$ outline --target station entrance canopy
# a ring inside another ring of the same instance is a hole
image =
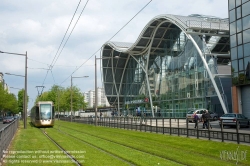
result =
[[[213,109],[210,101],[211,97],[217,96],[224,113],[228,112],[228,106],[221,81],[221,76],[225,76],[230,75],[231,68],[230,65],[230,53],[229,26],[228,19],[222,19],[215,17],[199,15],[195,15],[188,16],[166,15],[160,15],[152,19],[144,28],[135,43],[115,42],[110,41],[104,44],[102,48],[102,70],[105,93],[111,105],[117,105],[125,110],[130,108],[139,106],[144,108],[144,110],[151,110],[154,117],[153,106],[158,106],[162,111],[179,113],[185,115],[187,108],[204,108]],[[137,104],[129,101],[143,100],[148,98],[147,102]],[[125,103],[133,103],[129,105]]]

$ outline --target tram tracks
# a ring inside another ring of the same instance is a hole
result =
[[[119,156],[115,154],[111,153],[104,149],[99,147],[100,146],[97,146],[91,143],[77,137],[72,135],[72,134],[67,133],[63,131],[60,130],[58,131],[69,136],[86,144],[98,150],[111,156],[117,159],[122,161],[123,162],[128,164],[132,166],[135,166],[135,163],[134,163]]]
[[[121,143],[120,143],[110,140],[97,136],[84,132],[76,130],[75,129],[64,126],[59,126],[77,132],[93,137],[100,139],[100,140],[109,142],[113,144],[120,145],[118,146],[123,146],[125,148],[132,149],[130,150],[136,151],[138,152],[152,157],[159,158],[162,160],[164,160],[166,162],[171,162],[180,165],[187,165],[185,164],[180,162],[167,158],[157,155],[156,154],[147,152],[130,146],[125,145]],[[94,143],[91,143],[88,141],[81,139],[80,138],[68,133],[68,132],[63,131],[62,129],[57,129],[61,132],[72,137],[73,138],[81,141],[97,148],[108,153],[117,157],[122,158],[117,155],[109,152],[103,148],[101,148],[98,146],[94,145]],[[126,161],[132,164],[134,164],[127,160]],[[123,160],[125,161],[124,158]]]
[[[219,158],[213,155],[206,154],[192,151],[193,150],[184,149],[170,145],[166,147],[167,153],[162,151],[162,153],[153,150],[151,151],[144,148],[142,149],[139,147],[142,145],[136,146],[131,145],[133,144],[128,144],[123,141],[114,139],[116,138],[116,134],[122,134],[120,133],[114,133],[109,136],[104,133],[96,133],[88,132],[77,129],[72,126],[58,125],[58,128],[52,128],[48,129],[46,134],[52,136],[54,139],[59,137],[60,135],[61,139],[67,138],[73,142],[77,142],[78,147],[84,149],[87,145],[89,148],[96,149],[100,153],[104,153],[117,160],[119,160],[126,165],[145,165],[133,159],[139,154],[137,153],[142,153],[138,156],[142,156],[145,158],[158,158],[160,165],[171,165],[168,163],[172,163],[172,165],[193,165],[183,160],[180,161],[170,157],[166,154],[173,152],[170,151],[177,152],[181,152],[181,154],[185,153],[190,154],[195,153],[195,156],[210,158],[212,163],[218,162],[230,165],[230,161],[223,161]],[[129,151],[130,155],[130,158],[123,153],[122,151]],[[65,146],[64,147],[65,143],[62,143],[65,150],[70,147]],[[160,142],[154,147],[161,146],[161,142]],[[92,157],[88,159],[98,159],[92,156]],[[238,163],[241,165],[246,165],[242,163]],[[72,141],[72,137],[74,140],[76,141]],[[124,134],[125,138],[126,140],[126,136]],[[137,143],[133,145],[138,145]],[[117,150],[118,149],[123,149],[121,150]],[[131,141],[131,139],[127,140]],[[150,142],[147,143],[151,144]]]
[[[102,140],[103,140],[116,144],[132,149],[136,151],[139,151],[144,153],[150,155],[164,159],[167,161],[169,161],[182,165],[187,165],[186,163],[180,162],[175,160],[171,158],[169,158],[165,156],[159,155],[153,152],[152,153],[147,151],[141,150],[136,147],[130,146],[131,145],[126,145],[121,142],[118,142],[111,139],[108,139],[102,136],[98,136],[93,134],[91,134],[87,132],[76,130],[76,129],[61,125],[60,126],[60,131],[73,137],[77,139],[79,139],[79,138],[62,130],[62,128],[64,128],[70,130],[87,135],[98,138]],[[216,162],[222,162],[222,160],[218,157],[213,155],[207,154],[199,153],[199,151],[192,151],[192,149],[188,150],[184,150],[186,153],[190,154],[194,154],[198,155],[202,158],[203,157],[210,158],[210,159],[215,161]],[[172,146],[170,145],[167,147],[173,149],[173,151],[178,151],[183,152],[183,150],[183,148]],[[223,161],[223,163],[225,163],[229,164],[231,162],[229,161]],[[246,164],[240,163],[240,165],[244,165]],[[112,138],[112,137],[113,136],[109,137]]]
[[[130,161],[120,157],[119,156],[109,152],[97,146],[95,146],[95,145],[85,141],[73,136],[73,135],[67,133],[62,131],[59,131],[59,132],[69,136],[82,142],[85,144],[86,144],[91,147],[97,149],[97,150],[121,161],[124,163],[126,163],[131,166],[135,166],[136,164]],[[50,136],[49,135],[46,131],[47,130],[44,130],[40,129],[45,136],[52,142],[65,154],[77,165],[80,166],[82,165],[79,161],[70,154],[68,153],[66,149],[65,149],[57,142]]]
[[[78,166],[82,166],[82,164],[74,157],[69,153],[58,143],[46,133],[45,129],[45,127],[43,131],[40,127],[41,132],[54,144],[63,152],[63,154],[67,155],[69,159],[72,159],[70,160]]]

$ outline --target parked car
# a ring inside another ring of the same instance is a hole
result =
[[[222,124],[222,120],[223,122],[223,126],[221,127],[228,126],[235,126],[236,128],[236,123],[238,120],[238,128],[239,128],[243,127],[241,126],[250,127],[250,120],[242,114],[236,113],[229,113],[225,114],[220,117],[220,122],[219,120],[220,127]]]
[[[14,121],[14,117],[8,116],[7,116],[3,118],[3,124],[8,123],[12,123],[10,122]]]
[[[187,114],[186,117],[187,118],[189,119],[189,122],[193,122],[193,116],[195,112],[198,116],[200,121],[201,119],[202,121],[202,114],[206,112],[206,109],[190,109]],[[216,120],[218,119],[218,114],[211,111],[209,111],[209,113],[211,117],[211,119]]]
[[[218,114],[212,111],[209,111],[209,113],[212,119],[214,120],[218,120]]]
[[[0,121],[3,121],[3,117],[1,115],[0,117]]]
[[[186,118],[187,118],[189,122],[194,122],[193,116],[195,112],[197,114],[200,120],[201,120],[202,114],[205,113],[206,109],[189,109],[189,111],[187,113]]]

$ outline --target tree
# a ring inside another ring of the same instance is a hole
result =
[[[19,112],[23,112],[23,108],[24,100],[23,101],[24,97],[24,89],[23,89],[19,91],[18,92],[18,110]]]
[[[87,107],[87,103],[84,102],[84,96],[81,92],[80,89],[75,86],[72,86],[72,111],[77,111],[81,109],[85,109]],[[60,106],[65,110],[70,110],[71,112],[71,89],[69,86],[63,93],[61,97],[60,98],[62,101]]]
[[[56,112],[59,109],[60,112],[70,111],[71,109],[71,89],[70,87],[66,88],[66,89],[62,87],[57,85],[53,85],[50,90],[45,92],[39,97],[37,97],[36,102],[39,101],[53,101],[55,109]],[[72,107],[73,111],[76,111],[80,109],[84,109],[87,107],[87,103],[84,102],[84,97],[80,90],[80,89],[75,86],[73,86],[72,89]]]
[[[18,111],[23,113],[24,98],[24,91],[25,93],[24,89],[22,89],[18,91]],[[28,95],[27,98],[26,103],[27,101],[26,105],[28,105],[29,99]]]
[[[14,114],[17,114],[18,112],[18,102],[15,95],[11,93],[7,95],[7,100],[9,101],[5,104],[7,104],[6,107],[6,108]]]
[[[48,91],[43,93],[41,96],[37,97],[36,102],[39,101],[53,101],[55,110],[56,112],[60,106],[61,108],[62,102],[61,103],[60,98],[64,91],[65,91],[63,87],[57,85],[53,85],[51,89]]]
[[[4,114],[8,112],[12,114],[18,113],[18,105],[16,97],[14,94],[10,93],[6,90],[4,88],[2,83],[0,83],[0,110],[2,114]]]

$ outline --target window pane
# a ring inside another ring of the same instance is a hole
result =
[[[250,56],[250,43],[246,43],[248,44],[244,44],[244,57]]]
[[[233,60],[237,59],[237,47],[235,47],[231,49],[231,60]]]
[[[236,9],[237,15],[237,19],[241,18],[241,6]]]
[[[232,80],[232,82],[234,85],[238,85],[238,72],[234,73],[232,73],[232,78],[233,76]]]
[[[246,57],[245,59],[244,57],[244,62],[245,70],[250,70],[250,57]]]
[[[238,62],[239,61],[235,60],[233,61],[232,62],[232,66],[233,72],[238,72]]]
[[[237,32],[243,31],[242,30],[242,26],[241,19],[239,20],[237,20]]]
[[[248,16],[243,18],[243,30],[248,29],[250,26],[250,15]]]
[[[40,107],[40,113],[41,119],[45,120],[50,119],[51,119],[51,105],[49,104],[41,104]]]
[[[237,39],[238,45],[242,44],[242,33],[238,33],[237,35]]]
[[[242,5],[242,17],[246,16],[246,15],[250,14],[250,9],[249,11],[250,7],[250,2],[248,2]]]
[[[232,22],[234,23],[230,23],[230,35],[232,35],[236,33],[236,22]]]
[[[234,8],[231,12],[230,10],[230,23],[234,21],[235,21],[235,10]]]
[[[240,5],[241,5],[241,0],[236,0],[236,7]]]
[[[235,9],[235,0],[229,0],[229,10],[233,9],[234,7]]]
[[[248,1],[250,0],[242,0],[242,4]]]
[[[243,58],[243,46],[241,45],[239,46],[238,47],[238,56],[239,60],[241,58]]]
[[[233,36],[230,36],[231,47],[235,47],[236,45],[236,35],[231,35]]]
[[[244,69],[243,59],[239,59],[239,65],[238,63],[239,71],[245,70]]]
[[[244,59],[245,71],[245,73],[247,80],[250,80],[250,57],[248,57]]]
[[[250,29],[243,31],[243,43],[245,43],[250,42]]]

